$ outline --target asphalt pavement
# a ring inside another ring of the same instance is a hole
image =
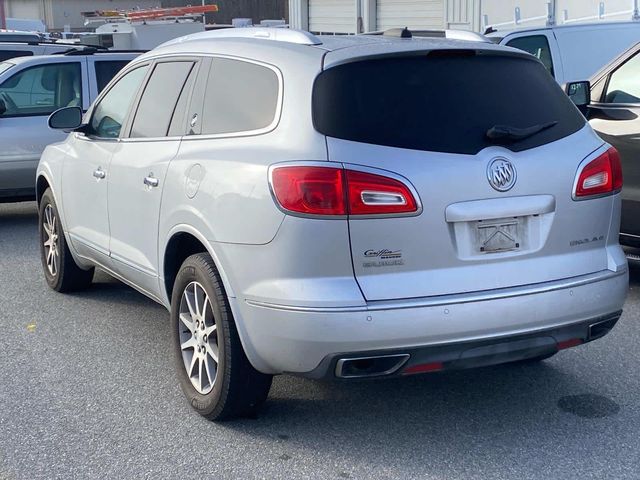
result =
[[[217,424],[206,421],[191,410],[178,387],[171,358],[168,313],[146,297],[101,273],[90,291],[69,295],[57,294],[46,287],[39,260],[35,203],[0,205],[0,479],[186,478],[256,479],[640,479],[640,265],[631,265],[631,288],[622,319],[614,331],[602,340],[563,352],[539,365],[512,365],[400,379],[349,383],[323,383],[291,377],[276,377],[265,409],[257,418]]]

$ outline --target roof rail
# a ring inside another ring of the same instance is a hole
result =
[[[192,34],[165,43],[165,45],[169,45],[191,40],[229,38],[248,38],[261,39],[305,45],[322,45],[321,39],[308,32],[294,29],[273,27],[240,27],[238,28],[229,28]]]
[[[36,45],[45,44],[47,44],[51,42],[46,42],[40,41],[12,38],[14,39],[0,37],[0,44],[8,43],[17,44],[23,44],[32,46]]]
[[[383,36],[395,37],[402,38],[412,38],[413,34],[412,33],[408,28],[409,27],[406,27],[402,28],[395,28],[389,29],[383,32]]]
[[[472,31],[462,30],[454,30],[450,29],[442,30],[410,30],[407,28],[393,28],[391,29],[364,33],[360,35],[381,35],[386,37],[407,38],[405,39],[418,37],[423,38],[443,38],[455,40],[475,41],[489,43],[491,40],[483,35]]]
[[[53,52],[52,55],[62,55],[66,56],[81,55],[90,55],[99,52],[108,51],[108,49],[104,47],[98,46],[90,46],[78,44],[70,44],[68,50],[62,50],[57,52]]]
[[[85,56],[97,54],[118,53],[137,53],[141,54],[149,52],[147,50],[139,49],[133,49],[111,50],[105,47],[100,46],[82,45],[77,45],[66,50],[58,52],[55,52],[51,55],[76,56]]]

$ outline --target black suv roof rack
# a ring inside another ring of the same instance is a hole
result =
[[[22,39],[12,38],[2,38],[2,36],[0,36],[0,44],[6,43],[17,44],[22,44],[34,46],[35,45],[48,45],[53,44],[53,42],[39,41],[34,41]]]
[[[67,50],[53,53],[53,55],[76,56],[90,55],[106,53],[145,53],[149,50],[109,50],[108,48],[100,46],[84,45],[79,44],[72,46]]]

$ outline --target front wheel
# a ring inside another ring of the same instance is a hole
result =
[[[41,259],[46,281],[51,288],[59,292],[68,292],[87,288],[91,284],[94,273],[94,269],[85,270],[76,264],[68,247],[56,204],[51,190],[47,189],[43,195],[39,207],[39,226]]]
[[[266,401],[273,377],[263,374],[254,369],[245,355],[220,277],[209,254],[197,254],[185,259],[175,281],[172,297],[171,319],[179,382],[184,393],[192,407],[199,413],[210,420],[221,420],[254,414],[261,404]]]

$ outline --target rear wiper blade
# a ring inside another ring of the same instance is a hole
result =
[[[525,139],[550,128],[558,124],[557,120],[543,124],[536,125],[529,127],[521,128],[503,125],[495,125],[486,132],[486,136],[488,139],[496,141],[511,142],[519,141]]]

